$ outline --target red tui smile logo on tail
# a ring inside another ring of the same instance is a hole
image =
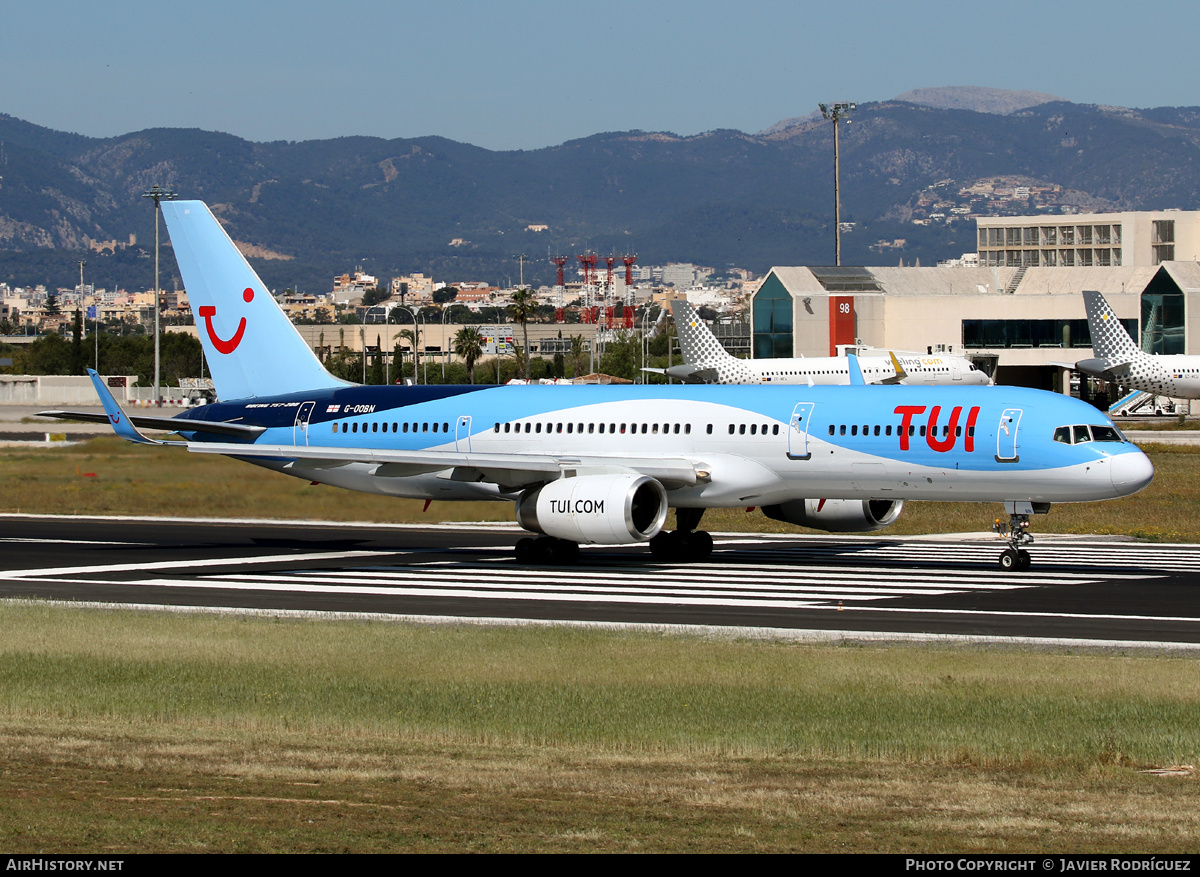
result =
[[[229,354],[235,351],[241,342],[247,323],[245,317],[240,318],[237,330],[231,338],[227,340],[221,339],[216,333],[213,326],[212,319],[216,313],[215,306],[208,305],[199,307],[198,313],[205,320],[205,328],[209,339],[218,352],[225,354]],[[243,293],[243,300],[248,303],[253,300],[254,294],[252,288],[246,288]]]

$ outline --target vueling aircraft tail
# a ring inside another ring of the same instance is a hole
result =
[[[1093,349],[1096,357],[1116,363],[1129,363],[1143,355],[1100,292],[1092,290],[1083,290]]]
[[[693,306],[686,299],[676,299],[669,302],[684,360],[698,381],[715,381],[725,383],[757,383],[757,378],[745,363],[728,353],[716,337],[703,321]]]
[[[285,394],[348,385],[325,370],[205,204],[198,201],[163,202],[161,206],[206,357],[219,398],[225,400]]]

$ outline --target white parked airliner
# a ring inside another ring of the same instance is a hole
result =
[[[671,301],[671,308],[685,364],[665,369],[664,373],[689,383],[844,385],[851,383],[851,371],[847,357],[823,357],[740,359],[728,353],[689,302],[679,299]],[[858,364],[867,384],[980,385],[991,383],[989,377],[967,358],[946,354],[891,354],[887,356],[858,356]]]

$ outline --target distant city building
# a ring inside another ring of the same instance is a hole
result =
[[[376,288],[378,284],[378,279],[357,269],[353,276],[344,274],[334,278],[332,293],[335,302],[340,305],[346,305],[357,299],[361,299],[367,290]]]
[[[678,288],[687,288],[704,282],[714,271],[710,268],[698,266],[692,263],[670,263],[661,269],[661,281],[663,285],[672,285]]]
[[[435,285],[433,278],[420,273],[415,273],[410,275],[392,278],[390,286],[392,297],[399,297],[404,303],[421,302],[431,301]],[[444,284],[437,284],[438,288]]]
[[[981,217],[977,220],[979,265],[986,267],[1032,267],[1153,266],[1172,261],[1192,261],[1200,259],[1200,211],[1171,211],[1074,214],[1068,217],[1048,216]]]

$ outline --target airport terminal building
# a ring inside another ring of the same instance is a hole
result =
[[[752,341],[754,358],[835,355],[842,346],[963,354],[994,373],[998,382],[1064,391],[1067,387],[1061,365],[1093,356],[1082,293],[1085,288],[1101,291],[1144,350],[1164,354],[1200,352],[1200,212],[1167,211],[1159,212],[979,219],[979,267],[774,267],[753,295]],[[1022,240],[1022,247],[985,248],[983,240]],[[1081,254],[1084,228],[1092,245],[1086,259]],[[1027,234],[1037,236],[1037,245],[1023,246]],[[1156,237],[1172,237],[1172,244],[1154,243]],[[1107,254],[1102,254],[1099,240],[1106,240]]]

